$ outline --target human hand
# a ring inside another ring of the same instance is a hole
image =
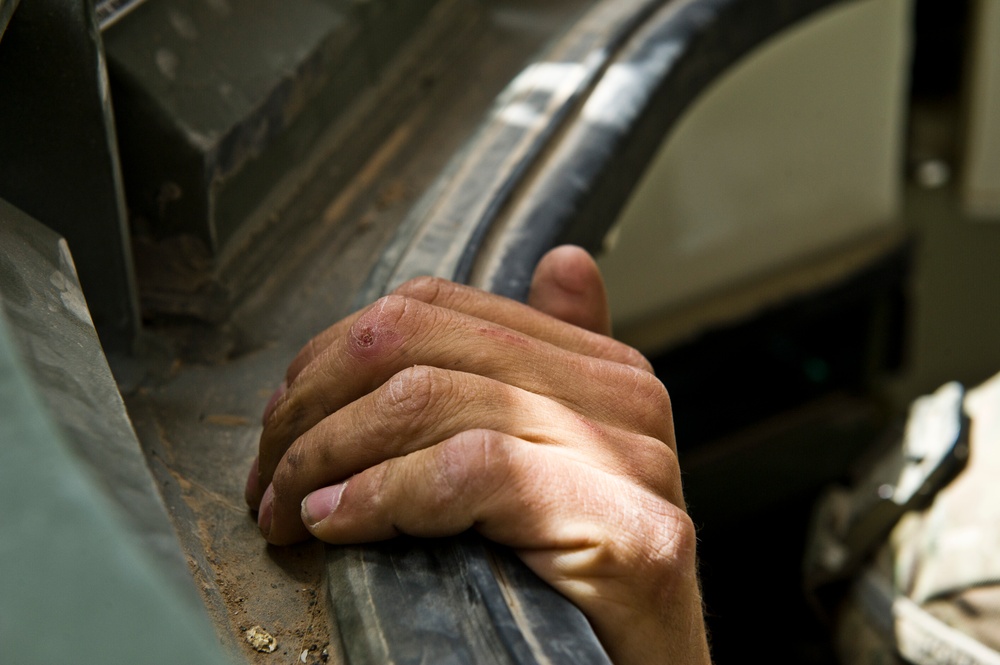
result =
[[[640,353],[609,338],[607,304],[596,264],[580,249],[559,247],[544,258],[535,272],[529,306],[435,278],[416,279],[315,337],[296,357],[285,376],[288,387],[267,409],[259,453],[247,483],[247,503],[258,508],[261,532],[272,544],[289,544],[313,535],[332,544],[371,542],[404,533],[422,537],[453,535],[471,528],[515,550],[527,565],[583,610],[616,663],[709,662],[695,567],[695,532],[684,510],[668,395]]]

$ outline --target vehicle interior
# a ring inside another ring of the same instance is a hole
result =
[[[974,387],[1000,370],[1000,67],[1000,4],[984,0],[161,0],[0,0],[0,437],[0,525],[0,661],[91,663],[609,663],[583,615],[503,549],[471,533],[433,542],[405,538],[377,545],[266,547],[242,495],[261,431],[260,414],[293,356],[313,335],[416,275],[438,275],[524,301],[535,264],[551,247],[572,242],[594,253],[606,279],[616,337],[646,354],[670,394],[688,508],[699,529],[700,570],[714,661],[722,665],[765,653],[770,662],[839,663],[829,620],[803,590],[803,563],[816,501],[829,485],[848,481],[873,453],[898,439],[910,402],[952,380]]]

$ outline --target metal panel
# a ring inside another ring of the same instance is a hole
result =
[[[65,241],[0,199],[0,442],[0,499],[9,509],[0,514],[0,569],[0,642],[5,663],[220,663],[224,660],[191,581],[187,566],[129,422],[91,322]]]
[[[303,154],[321,127],[314,115],[327,123],[346,97],[330,86],[337,72],[328,70],[340,50],[350,42],[353,27],[341,15],[316,0],[207,3],[201,0],[174,0],[144,4],[105,33],[131,207],[145,219],[154,238],[185,233],[197,237],[214,256],[234,234],[245,216],[264,198],[271,184]],[[274,156],[274,151],[287,141],[294,123],[302,124],[304,113],[310,131],[296,138],[291,155]]]
[[[137,331],[138,319],[130,247],[100,34],[90,1],[34,0],[20,4],[0,42],[0,171],[0,196],[64,236],[71,246],[97,328],[107,348],[127,349]]]

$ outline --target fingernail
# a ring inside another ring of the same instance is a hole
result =
[[[283,381],[269,399],[262,416],[262,424],[266,424],[266,423],[273,412],[278,401],[287,389],[287,382]]]
[[[245,490],[245,499],[247,503],[253,506],[257,496],[259,487],[258,482],[259,457],[255,457],[251,467],[246,481]]]
[[[311,528],[316,526],[331,515],[338,508],[346,483],[345,482],[318,490],[307,495],[302,502],[302,514],[303,522]]]
[[[258,525],[262,534],[267,538],[270,532],[273,510],[273,485],[269,485],[266,490],[261,501],[260,510],[258,514]]]

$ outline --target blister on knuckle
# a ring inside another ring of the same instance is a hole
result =
[[[349,333],[354,340],[360,336],[373,330],[377,330],[387,327],[396,327],[403,319],[409,306],[410,299],[403,296],[393,294],[384,296],[376,301],[364,312],[358,318],[351,326]]]
[[[347,333],[346,348],[348,354],[355,358],[369,360],[378,359],[393,351],[405,340],[411,338],[419,326],[419,311],[423,303],[398,295],[388,295],[378,300],[355,320]]]

